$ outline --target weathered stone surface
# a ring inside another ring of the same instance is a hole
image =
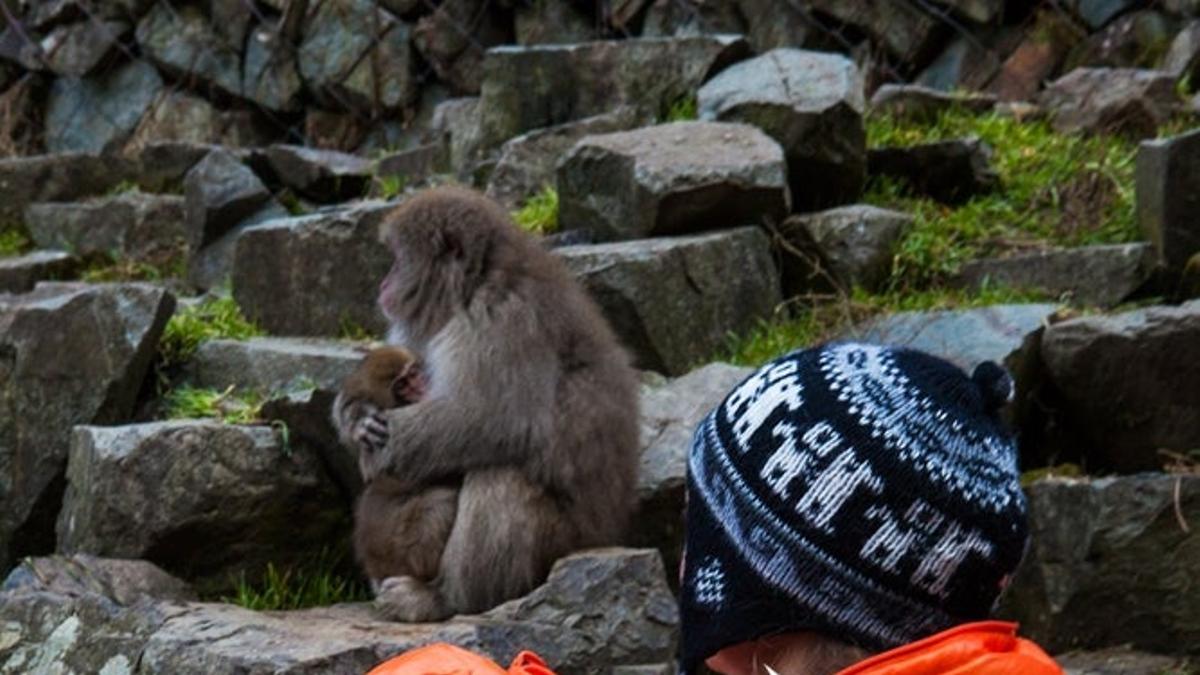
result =
[[[1070,0],[1066,5],[1073,10],[1090,28],[1094,30],[1102,27],[1119,14],[1137,4],[1134,0]]]
[[[286,568],[325,546],[335,546],[346,533],[350,511],[310,448],[288,444],[277,429],[267,426],[237,426],[205,421],[178,421],[114,427],[80,426],[74,430],[67,470],[67,486],[57,524],[58,551],[115,557],[144,558],[173,573],[210,587],[225,588],[243,572],[251,579],[261,574],[268,562]]]
[[[292,387],[281,393],[275,393],[263,403],[261,414],[264,420],[285,424],[292,438],[311,447],[319,454],[334,480],[346,495],[357,495],[361,493],[363,484],[356,451],[341,444],[331,421],[331,414],[337,390],[333,388],[298,388]]]
[[[242,73],[241,89],[245,97],[269,109],[282,112],[292,112],[300,106],[299,98],[303,86],[296,64],[294,51],[281,34],[270,27],[260,26],[253,31],[247,41]]]
[[[261,208],[272,196],[253,171],[231,154],[221,149],[214,149],[189,171],[184,180],[187,219],[189,230],[201,233],[201,241],[205,243],[213,241]]]
[[[114,48],[131,27],[126,21],[96,19],[60,26],[52,30],[40,43],[47,67],[60,76],[83,77],[91,73]]]
[[[1165,50],[1178,29],[1176,20],[1161,12],[1152,9],[1130,13],[1120,17],[1076,47],[1067,57],[1064,69],[1068,71],[1080,66],[1150,68],[1157,66]]]
[[[697,94],[700,119],[745,123],[756,126],[780,143],[787,158],[788,177],[795,209],[804,211],[840,205],[856,200],[862,188],[866,167],[866,140],[862,122],[864,107],[863,81],[854,62],[840,55],[791,49],[778,49],[729,67],[701,87]]]
[[[335,390],[339,388],[342,380],[354,370],[364,355],[361,346],[343,341],[295,338],[257,337],[246,340],[212,340],[202,343],[188,365],[188,378],[195,386],[222,389],[233,385],[241,390],[281,391],[297,385]]]
[[[436,10],[418,20],[413,32],[413,44],[431,65],[440,79],[449,85],[457,95],[475,95],[479,93],[483,74],[482,63],[485,51],[491,46],[514,42],[511,30],[512,20],[498,6],[485,0],[448,0],[438,5]]]
[[[844,336],[865,341],[898,345],[925,351],[950,361],[969,373],[981,362],[990,360],[1005,365],[1017,375],[1022,370],[1017,360],[1025,359],[1026,339],[1041,329],[1044,323],[1057,309],[1053,304],[1013,304],[963,310],[944,310],[924,312],[903,312],[878,318]]]
[[[555,184],[555,166],[576,142],[585,136],[623,131],[636,127],[643,121],[632,107],[623,107],[613,112],[526,133],[509,140],[500,148],[497,162],[489,177],[487,194],[511,209],[519,207],[527,198],[535,194],[545,186]]]
[[[163,81],[153,66],[143,61],[134,61],[107,73],[86,79],[58,78],[52,85],[48,96],[45,125],[46,147],[51,152],[111,152],[120,148],[163,87]]]
[[[364,327],[379,335],[385,326],[375,303],[378,284],[391,265],[391,255],[377,240],[379,220],[392,206],[377,202],[366,202],[350,209],[270,221],[246,229],[237,242],[233,273],[234,298],[250,318],[274,335],[336,336],[348,324]]]
[[[892,84],[884,84],[871,96],[870,107],[873,113],[890,115],[894,117],[918,120],[933,120],[943,111],[953,108],[961,108],[972,112],[981,113],[992,110],[997,100],[993,95],[977,93],[947,92],[920,85]]]
[[[273,170],[283,183],[306,197],[322,202],[335,202],[362,196],[374,172],[373,162],[351,154],[292,145],[274,145],[267,149],[267,157]]]
[[[948,93],[959,91],[977,91],[983,89],[988,82],[999,73],[1006,57],[1015,47],[1020,38],[1020,31],[1014,27],[1001,26],[983,31],[973,30],[970,35],[961,35],[954,38],[913,80],[913,84]]]
[[[476,162],[481,159],[480,99],[476,97],[451,99],[438,104],[434,110],[430,126],[436,136],[440,137],[446,145],[451,170],[460,177],[470,176]]]
[[[52,202],[31,204],[26,210],[24,221],[32,238],[39,247],[69,250],[80,256],[111,254],[119,258],[161,262],[180,256],[199,246],[202,231],[189,226],[185,219],[184,198],[173,195],[158,195],[132,191],[109,197],[100,197],[81,202]]]
[[[1002,615],[1018,620],[1024,633],[1052,652],[1081,648],[1090,649],[1130,644],[1135,648],[1161,652],[1194,652],[1200,643],[1200,587],[1195,582],[1195,561],[1200,554],[1200,537],[1190,531],[1200,519],[1200,475],[1145,474],[1133,476],[1096,479],[1044,479],[1027,488],[1030,505],[1032,546],[1002,602]]]
[[[641,458],[637,491],[639,504],[630,535],[632,545],[659,548],[668,570],[678,570],[682,550],[684,527],[683,520],[688,453],[696,429],[701,421],[737,385],[754,370],[721,363],[712,363],[659,386],[643,387],[641,395]]]
[[[1048,85],[1038,101],[1052,112],[1052,123],[1055,129],[1063,132],[1120,133],[1139,138],[1153,137],[1159,125],[1166,121],[1178,100],[1173,77],[1161,71],[1119,68],[1078,68]]]
[[[120,183],[136,175],[137,167],[135,162],[118,158],[103,158],[87,154],[66,153],[60,154],[0,159],[0,216],[5,222],[22,223],[26,206],[33,202],[68,201],[106,192]]]
[[[813,0],[809,3],[812,9],[820,11],[846,23],[862,28],[902,63],[923,61],[930,51],[935,48],[945,25],[936,17],[922,10],[919,6],[906,3],[874,2],[848,2],[844,0]]]
[[[603,239],[627,239],[660,235],[673,235],[733,225],[756,224],[765,219],[779,220],[787,213],[789,202],[784,159],[780,146],[760,131],[748,125],[706,122],[678,122],[630,131],[585,137],[560,161],[557,172],[560,228],[591,230]]]
[[[148,145],[172,142],[198,145],[210,143],[227,146],[252,146],[267,142],[271,136],[271,131],[250,111],[221,111],[205,99],[180,91],[163,91],[151,104],[127,142],[127,149],[133,151]]]
[[[484,77],[481,92],[481,143],[490,149],[525,131],[605,113],[627,103],[652,116],[663,114],[675,101],[694,93],[703,81],[727,65],[748,56],[749,48],[745,40],[735,36],[707,36],[686,38],[646,38],[567,45],[546,45],[530,47],[500,47],[489,50],[483,62]]]
[[[138,25],[136,35],[139,45],[148,58],[159,67],[180,77],[189,78],[231,96],[241,96],[241,75],[240,42],[235,49],[213,30],[215,25],[196,5],[172,6],[156,2]]]
[[[141,284],[92,285],[43,283],[26,295],[0,296],[0,419],[0,537],[0,569],[7,569],[12,561],[24,555],[49,553],[54,547],[53,524],[62,491],[68,444],[72,425],[116,423],[131,415],[138,391],[150,365],[160,335],[175,302],[164,290]]]
[[[939,4],[947,5],[963,16],[979,23],[988,23],[1001,16],[1004,8],[1003,0],[939,0]]]
[[[1128,298],[1149,280],[1154,270],[1154,254],[1149,244],[1135,243],[1054,249],[1015,255],[1010,257],[970,261],[962,266],[960,284],[976,290],[989,286],[995,286],[1036,291],[1058,298],[1087,305],[1113,306]]]
[[[61,672],[175,674],[184,675],[250,673],[354,675],[365,672],[387,658],[431,642],[449,642],[508,664],[524,648],[540,653],[561,675],[582,675],[642,666],[637,662],[664,663],[672,660],[677,622],[676,610],[658,557],[653,551],[610,549],[580,553],[557,562],[548,585],[537,590],[525,601],[517,600],[486,615],[459,617],[445,624],[408,624],[378,621],[366,605],[348,605],[287,612],[258,612],[223,604],[138,601],[125,607],[103,592],[76,595],[41,589],[17,589],[0,595],[0,619],[4,620],[5,651],[0,656],[0,673]]]
[[[186,174],[212,150],[213,146],[205,144],[170,141],[153,141],[137,147],[127,147],[123,157],[134,165],[129,171],[139,187],[145,191],[174,193],[180,191]],[[118,171],[126,171],[119,162],[115,164],[110,157],[107,162],[110,167]],[[42,201],[65,201],[65,198],[39,200]]]
[[[1159,68],[1177,78],[1187,77],[1191,81],[1200,81],[1200,21],[1192,21],[1179,31],[1173,40]]]
[[[325,103],[336,108],[370,112],[382,108],[391,108],[411,100],[416,91],[411,72],[408,28],[370,0],[325,0],[308,14],[304,29],[304,38],[298,49],[297,58],[300,73],[308,88]]]
[[[158,600],[187,601],[196,599],[195,592],[186,582],[165,572],[148,561],[100,558],[84,554],[67,556],[59,555],[26,559],[9,574],[0,587],[0,594],[9,593],[39,592],[71,596],[100,595],[120,605],[129,606],[143,599]]]
[[[487,619],[551,626],[566,626],[587,636],[593,643],[594,652],[586,659],[592,663],[621,664],[655,663],[674,653],[678,620],[677,602],[667,586],[663,560],[656,551],[610,548],[588,551],[567,556],[556,562],[545,583],[527,596],[506,603],[484,614]],[[583,608],[594,608],[591,612],[579,613]]]
[[[1200,354],[1200,301],[1193,301],[1177,307],[1151,307],[1115,315],[1083,317],[1048,326],[1041,342],[1041,355],[1047,376],[1064,400],[1061,412],[1064,422],[1089,440],[1089,458],[1101,466],[1122,471],[1144,470],[1160,465],[1165,459],[1157,454],[1161,448],[1181,453],[1200,446]]]
[[[694,0],[655,0],[646,11],[642,28],[642,37],[687,37],[709,34],[743,34],[747,36],[755,53],[783,45],[773,44],[765,47],[755,40],[753,27],[746,24],[755,16],[746,16],[738,11],[740,3],[711,3]],[[801,38],[806,31],[800,31]]]
[[[867,205],[855,205],[820,212],[790,217],[777,228],[776,236],[780,238],[780,267],[785,298],[809,292],[849,291],[857,287],[875,291],[890,275],[895,244],[913,219],[907,214]]]
[[[974,196],[994,189],[998,183],[998,177],[990,165],[992,151],[988,145],[977,137],[969,137],[902,147],[872,148],[868,154],[868,172],[873,176],[887,176],[904,182],[916,192],[948,204],[960,204]]]
[[[1200,197],[1193,188],[1200,179],[1200,130],[1178,136],[1145,141],[1138,148],[1135,175],[1137,215],[1142,232],[1154,245],[1160,261],[1173,271],[1180,271],[1191,256],[1200,251],[1200,225],[1194,217],[1200,207]]]
[[[1025,32],[1025,36],[1000,67],[1000,71],[988,85],[988,90],[996,95],[1001,101],[1031,101],[1042,87],[1044,81],[1053,76],[1071,48],[1086,36],[1069,18],[1058,12],[1043,12],[1038,14],[1036,23]]]
[[[726,345],[730,333],[741,333],[771,315],[780,301],[778,274],[771,258],[768,239],[758,228],[741,228],[736,230],[696,236],[566,247],[555,250],[597,301],[624,344],[631,350],[639,367],[669,374],[682,374]]]
[[[538,2],[540,3],[518,4],[514,11],[515,37],[517,43],[522,45],[551,44],[568,44],[592,41],[600,38],[594,17],[583,7],[567,2]],[[639,4],[635,2],[627,2],[625,6]]]
[[[1125,646],[1097,651],[1081,651],[1055,655],[1055,659],[1068,675],[1162,675],[1187,673],[1194,665],[1195,661],[1185,656],[1171,656],[1133,651]]]
[[[289,217],[289,212],[273,198],[257,211],[239,222],[234,227],[218,237],[195,253],[188,262],[187,280],[190,285],[203,291],[222,285],[229,280],[232,272],[237,240],[246,229],[254,225],[276,219]]]
[[[44,250],[35,251],[25,255],[10,257],[0,257],[0,293],[21,293],[31,290],[39,281],[65,278],[73,272],[78,262],[71,254],[64,251]]]

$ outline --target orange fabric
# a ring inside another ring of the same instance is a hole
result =
[[[371,670],[367,675],[555,675],[540,657],[528,651],[521,652],[514,659],[508,670],[503,669],[491,660],[455,646],[444,643],[438,643],[412,650],[388,660]]]
[[[986,621],[961,625],[921,640],[877,655],[841,671],[837,675],[1060,675],[1064,672],[1043,650],[1034,643],[1016,636],[1017,624],[998,621]]]

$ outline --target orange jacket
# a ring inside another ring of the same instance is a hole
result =
[[[410,651],[386,661],[370,671],[368,675],[555,675],[538,656],[530,652],[522,652],[515,657],[508,670],[503,669],[492,661],[460,648],[444,643],[438,643]]]
[[[1043,650],[1034,643],[1016,636],[1017,624],[999,621],[985,621],[961,625],[926,638],[877,655],[841,671],[837,675],[1060,675],[1064,672]]]

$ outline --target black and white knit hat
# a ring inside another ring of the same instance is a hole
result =
[[[845,342],[793,353],[764,366],[737,387],[699,426],[689,456],[686,547],[681,598],[683,640],[681,666],[685,673],[724,647],[775,633],[811,630],[875,651],[893,648],[964,622],[985,618],[1023,553],[1027,536],[1026,505],[1019,483],[1015,445],[998,418],[998,410],[1012,395],[1012,379],[994,363],[981,364],[970,378],[954,365],[919,351]]]

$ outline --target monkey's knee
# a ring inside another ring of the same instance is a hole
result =
[[[380,584],[374,603],[375,611],[387,620],[403,622],[427,622],[438,621],[449,617],[452,613],[443,601],[439,592],[436,588],[409,576],[385,578]]]

